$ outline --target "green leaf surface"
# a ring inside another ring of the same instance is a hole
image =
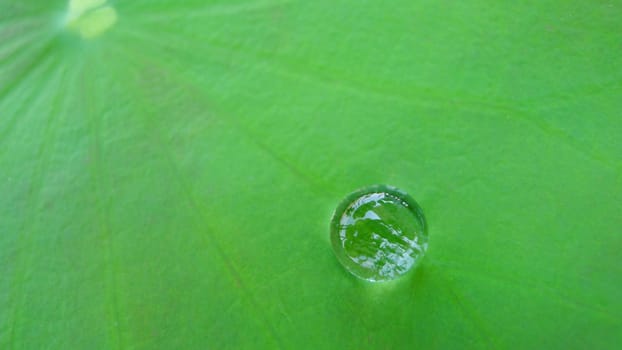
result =
[[[622,51],[622,3],[618,1],[456,1],[252,0],[126,1],[116,0],[32,1],[0,0],[0,349],[258,349],[262,348],[355,349],[506,348],[529,349],[616,349],[622,342]],[[415,272],[393,282],[375,284],[356,279],[336,261],[329,239],[329,218],[341,199],[357,188],[379,183],[394,185],[410,193],[424,209],[429,226],[429,251]]]

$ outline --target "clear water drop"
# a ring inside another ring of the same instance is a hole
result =
[[[347,196],[336,209],[331,222],[331,242],[337,258],[346,269],[359,278],[371,281],[385,281],[394,279],[408,272],[419,262],[425,253],[428,243],[427,228],[423,212],[415,200],[406,193],[394,187],[383,185],[374,185],[357,191]]]

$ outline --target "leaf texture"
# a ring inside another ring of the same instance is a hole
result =
[[[268,0],[166,1],[73,1],[78,19],[68,24],[69,2],[0,0],[0,349],[118,349],[291,348],[328,349],[395,348],[614,348],[622,342],[622,252],[622,156],[622,42],[620,1],[547,1],[519,3],[406,1],[385,2]],[[349,275],[334,258],[327,233],[331,212],[345,195],[360,187],[380,183],[395,185],[414,196],[427,214],[430,246],[422,265],[410,275],[388,284],[368,284]]]

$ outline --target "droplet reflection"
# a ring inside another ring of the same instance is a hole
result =
[[[382,185],[374,185],[355,192],[345,198],[336,210],[331,222],[331,241],[337,258],[345,268],[356,276],[371,281],[382,281],[391,280],[404,274],[414,267],[423,256],[427,248],[428,241],[426,225],[422,210],[414,200],[408,194],[394,187]]]

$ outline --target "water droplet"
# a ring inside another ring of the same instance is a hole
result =
[[[107,0],[69,0],[68,10],[65,21],[65,26],[69,29],[77,33],[85,39],[95,38],[108,30],[117,22],[117,14],[115,10],[112,6],[108,5]]]
[[[336,209],[331,222],[331,242],[336,255],[341,264],[349,271],[356,276],[369,281],[382,281],[391,280],[405,274],[419,262],[426,251],[428,242],[427,229],[423,212],[414,199],[404,192],[394,187],[383,185],[375,185],[357,191],[347,196]]]

